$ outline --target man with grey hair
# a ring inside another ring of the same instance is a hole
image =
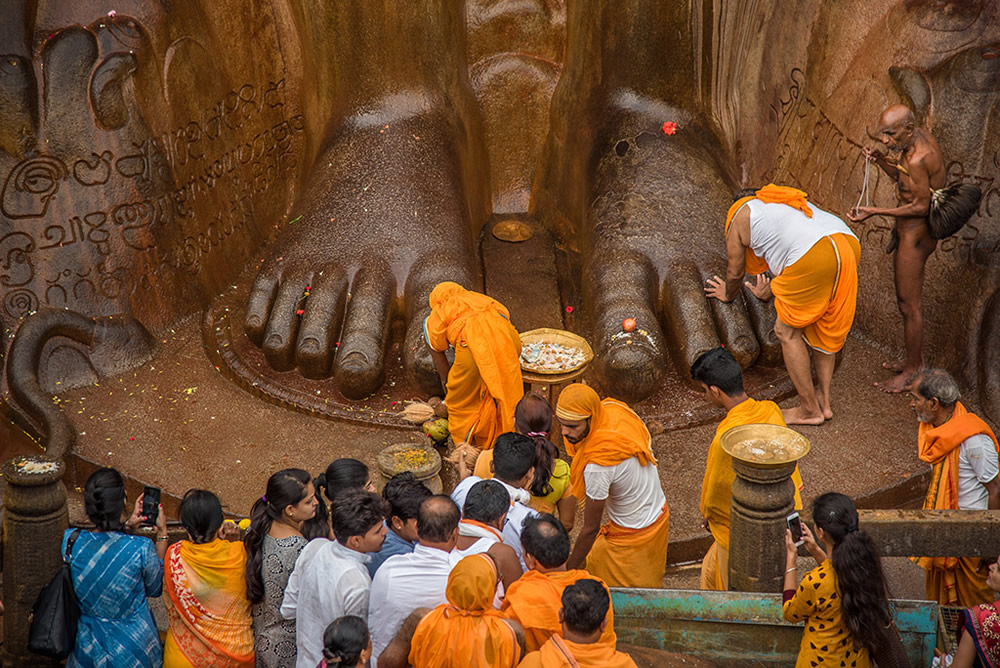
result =
[[[959,400],[960,392],[957,383],[947,372],[940,369],[928,369],[917,374],[910,386],[910,406],[919,420],[918,453],[920,459],[932,465],[932,479],[924,502],[923,509],[1000,510],[999,447],[994,433],[982,419],[966,410]],[[968,607],[993,601],[993,591],[986,585],[985,576],[978,569],[979,560],[974,558],[949,559],[923,557],[918,562],[924,569],[927,598],[945,605]]]

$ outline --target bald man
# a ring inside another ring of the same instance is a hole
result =
[[[888,155],[871,148],[863,149],[867,159],[876,164],[897,183],[898,206],[894,208],[856,207],[847,216],[853,222],[860,222],[873,215],[893,216],[896,220],[895,236],[889,252],[895,251],[895,283],[898,306],[903,319],[905,350],[905,359],[901,362],[882,363],[885,368],[898,373],[891,380],[875,383],[876,387],[886,392],[897,393],[907,390],[907,381],[923,367],[921,298],[925,263],[938,242],[931,236],[928,218],[931,200],[931,190],[946,186],[946,166],[938,143],[928,130],[917,126],[912,111],[904,105],[892,105],[883,112],[879,121],[881,141],[888,150]]]

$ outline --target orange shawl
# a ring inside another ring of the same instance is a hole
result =
[[[255,658],[250,605],[246,597],[245,572],[246,555],[243,543],[217,539],[208,544],[197,544],[184,540],[171,546],[165,557],[165,582],[169,630],[165,661],[173,655],[168,665],[183,665],[180,654],[193,666],[215,666],[225,668],[253,667]]]
[[[932,464],[932,477],[923,505],[923,509],[958,509],[958,461],[961,443],[970,437],[980,434],[988,435],[1000,453],[996,437],[988,425],[979,417],[967,411],[961,402],[957,402],[952,417],[940,427],[934,427],[929,423],[920,423],[918,433],[918,455],[921,460]],[[922,557],[916,561],[921,567],[953,571],[958,564],[959,557]]]
[[[449,576],[446,589],[447,603],[438,606],[420,621],[412,638],[409,662],[415,668],[513,668],[520,660],[520,648],[513,630],[500,612],[492,608],[498,580],[498,574],[493,559],[483,553],[465,557],[453,568]]]
[[[528,652],[538,650],[552,635],[562,635],[562,627],[558,616],[562,605],[561,598],[564,589],[582,579],[600,579],[581,569],[543,573],[536,570],[528,570],[518,580],[511,584],[506,593],[502,609],[506,616],[518,622],[524,627],[526,639],[526,648]],[[599,641],[614,649],[617,641],[613,626],[613,609],[609,608],[606,627]]]
[[[714,538],[723,549],[729,550],[729,530],[730,524],[731,490],[735,476],[732,466],[732,457],[723,450],[720,441],[722,434],[736,426],[748,424],[770,424],[786,426],[778,406],[772,401],[757,401],[750,398],[731,409],[719,425],[709,449],[706,468],[701,491],[700,511],[707,521]],[[803,485],[799,471],[797,466],[791,477],[795,486],[795,509],[802,509],[800,493]]]
[[[509,312],[502,304],[484,295],[470,291],[453,282],[443,282],[435,287],[429,297],[431,312],[425,322],[425,336],[430,347],[441,352],[454,345],[456,358],[448,377],[446,401],[449,411],[450,428],[457,441],[474,441],[481,449],[490,449],[497,435],[513,430],[515,406],[524,394],[521,376],[519,338],[509,319]]]
[[[625,404],[611,398],[601,401],[594,389],[579,383],[574,383],[565,388],[559,396],[555,414],[562,420],[574,421],[590,419],[590,430],[586,438],[575,444],[566,442],[567,452],[573,458],[570,474],[570,493],[581,499],[585,496],[584,468],[591,463],[602,466],[611,466],[636,456],[642,466],[657,463],[651,449],[651,437],[641,418]]]
[[[564,639],[559,636],[553,636],[540,650],[527,655],[519,668],[636,668],[636,664],[628,655],[618,651],[600,642],[591,644],[579,644]]]
[[[725,226],[725,233],[727,234],[733,218],[746,202],[754,198],[765,203],[778,203],[785,204],[800,211],[810,218],[814,215],[808,204],[808,195],[803,191],[794,188],[783,186],[778,186],[772,183],[756,191],[754,196],[749,196],[738,199],[728,210]],[[768,264],[748,247],[746,251],[746,272],[752,274],[760,274],[769,270]]]

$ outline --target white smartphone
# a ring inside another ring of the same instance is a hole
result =
[[[801,546],[804,542],[801,520],[798,512],[796,511],[786,517],[786,526],[790,530],[795,546]]]

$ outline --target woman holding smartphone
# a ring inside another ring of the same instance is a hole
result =
[[[851,498],[831,491],[815,499],[812,510],[816,531],[815,537],[804,522],[802,526],[804,545],[820,565],[807,573],[797,587],[797,549],[790,531],[785,534],[786,560],[783,603],[783,617],[790,622],[804,622],[804,631],[795,668],[825,665],[867,668],[875,665],[876,653],[887,653],[886,659],[879,658],[879,667],[908,665],[901,647],[889,607],[887,589],[879,555],[871,538],[858,528],[858,515]]]

